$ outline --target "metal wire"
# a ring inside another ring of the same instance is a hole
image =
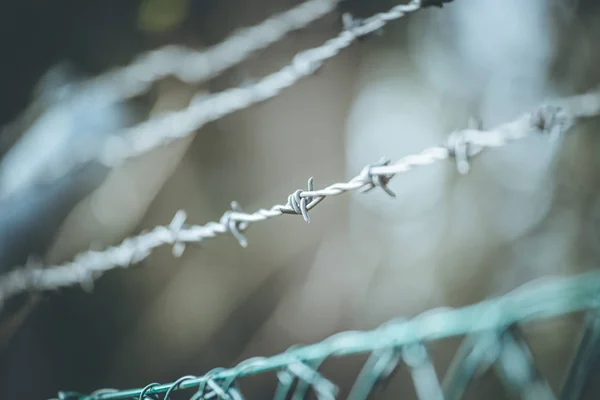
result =
[[[267,76],[256,83],[247,87],[230,89],[217,94],[202,97],[193,100],[187,109],[171,113],[149,120],[118,135],[113,135],[98,156],[98,160],[105,165],[113,166],[177,139],[187,136],[205,124],[229,114],[276,96],[283,90],[293,85],[303,78],[311,75],[322,66],[325,61],[335,56],[348,47],[358,38],[379,30],[389,22],[421,8],[419,0],[414,0],[408,4],[394,6],[388,11],[374,15],[349,29],[344,29],[338,36],[327,41],[321,46],[303,51],[295,55],[291,63],[280,70]]]
[[[158,399],[160,394],[166,400],[176,391],[194,389],[191,399],[244,399],[237,382],[238,378],[273,371],[279,380],[274,399],[286,399],[292,392],[292,399],[303,399],[311,389],[319,399],[332,399],[338,396],[337,385],[318,370],[328,357],[365,353],[372,353],[351,390],[350,399],[366,399],[379,384],[392,378],[401,363],[410,370],[416,393],[420,400],[459,399],[482,366],[494,368],[509,392],[527,399],[554,398],[554,394],[538,371],[528,346],[517,325],[521,322],[553,317],[581,310],[597,310],[600,306],[600,272],[592,272],[571,278],[552,279],[544,283],[529,284],[502,297],[459,309],[434,309],[409,320],[394,320],[373,331],[340,333],[314,345],[293,347],[287,352],[270,357],[249,359],[232,368],[218,368],[200,376],[185,376],[169,384],[152,383],[142,388],[126,390],[102,389],[88,395],[61,391],[57,397],[63,400]],[[556,138],[568,131],[577,119],[600,115],[600,92],[593,92],[544,105],[514,121],[491,130],[468,129],[452,133],[446,143],[403,158],[394,163],[384,159],[366,167],[354,178],[315,191],[312,177],[306,190],[299,189],[289,195],[286,203],[247,213],[235,202],[219,221],[201,225],[187,225],[185,211],[179,211],[168,226],[159,226],[103,251],[89,251],[79,255],[70,263],[46,267],[32,263],[0,277],[0,302],[25,291],[56,289],[77,284],[89,286],[105,272],[118,267],[127,267],[146,258],[159,246],[172,244],[174,256],[181,256],[186,245],[229,233],[245,248],[248,244],[245,232],[250,224],[286,214],[300,215],[310,223],[309,212],[326,198],[352,191],[366,192],[378,187],[391,196],[396,196],[387,185],[396,174],[451,158],[455,160],[459,173],[470,171],[470,160],[486,148],[502,146],[537,133]],[[316,70],[359,37],[378,30],[389,21],[426,6],[441,6],[450,0],[415,1],[359,22],[352,21],[340,35],[321,46],[298,54],[290,65],[249,87],[232,89],[207,97],[194,99],[189,108],[151,120],[111,138],[93,157],[110,167],[189,134],[206,123],[274,96]],[[143,92],[156,79],[172,73],[185,81],[207,79],[243,59],[249,52],[273,42],[290,30],[299,28],[329,11],[337,1],[312,0],[293,10],[272,19],[270,23],[279,28],[269,33],[269,23],[250,28],[262,41],[244,43],[240,36],[211,49],[222,64],[202,67],[205,55],[173,47],[151,53],[123,69],[101,77],[92,84],[127,83],[114,92],[115,99]],[[589,319],[561,398],[576,398],[582,391],[595,357],[600,342],[596,319]],[[460,335],[470,335],[461,348],[449,373],[440,385],[426,342]],[[189,63],[181,66],[158,62],[169,54]],[[248,50],[247,54],[229,57],[226,53],[242,43]],[[286,28],[278,25],[278,18],[294,20]]]
[[[471,370],[476,366],[496,364],[508,387],[521,392],[527,388],[536,387],[528,392],[532,399],[549,398],[550,392],[539,392],[538,388],[547,389],[536,369],[527,344],[516,327],[518,323],[550,318],[583,310],[596,310],[600,305],[600,270],[566,278],[547,278],[532,282],[503,296],[459,309],[443,308],[430,310],[412,319],[391,321],[372,331],[352,331],[339,333],[319,343],[306,346],[295,346],[286,352],[269,357],[248,359],[230,369],[218,368],[200,376],[187,376],[171,383],[149,385],[143,388],[124,390],[109,389],[87,395],[71,392],[60,392],[58,398],[64,400],[110,400],[140,398],[172,393],[177,390],[196,389],[193,399],[236,398],[231,392],[232,387],[242,396],[235,384],[238,378],[273,371],[280,371],[280,390],[275,394],[287,394],[294,378],[313,388],[321,398],[333,398],[337,392],[336,385],[316,370],[326,358],[362,353],[373,353],[359,376],[350,396],[352,400],[365,399],[379,380],[389,378],[401,360],[409,368],[420,399],[453,399],[461,396],[451,396],[449,388],[465,388],[474,374],[449,375],[443,393],[423,343],[461,335],[472,335],[467,348],[459,352],[458,365],[466,365]],[[297,399],[304,398],[306,385],[297,391]],[[470,361],[468,365],[463,362],[465,353]],[[532,373],[516,374],[521,369]]]
[[[115,69],[89,80],[77,83],[71,83],[58,90],[60,94],[52,101],[63,103],[59,112],[55,107],[44,111],[51,115],[73,111],[73,115],[78,115],[82,104],[93,106],[98,110],[102,110],[123,100],[146,92],[158,80],[173,74],[186,83],[199,83],[215,76],[248,58],[251,54],[280,40],[291,31],[301,29],[332,11],[340,0],[308,0],[288,10],[270,17],[258,25],[240,30],[218,44],[202,51],[197,51],[179,46],[171,45],[139,55],[133,62],[125,67]],[[114,136],[119,137],[123,132],[110,132],[94,132],[99,141],[68,151],[67,156],[61,155],[50,159],[48,167],[43,169],[41,176],[17,178],[21,189],[41,183],[49,183],[67,175],[83,164],[94,161],[98,156],[103,144],[107,147],[114,146]],[[48,101],[45,95],[33,101],[21,116],[7,126],[5,135],[12,137],[15,133],[23,131],[34,115],[45,108]],[[23,165],[35,164],[36,160],[22,153],[19,157]],[[4,173],[11,176],[18,174],[9,168]],[[65,117],[59,115],[60,120]]]
[[[253,53],[279,41],[290,32],[301,29],[332,11],[341,0],[308,0],[290,9],[267,18],[257,25],[239,30],[218,44],[201,51],[197,51],[177,45],[169,45],[140,55],[127,66],[115,69],[80,84],[77,91],[89,92],[100,88],[107,102],[114,102],[136,96],[145,92],[157,81],[169,76],[174,76],[187,84],[199,83],[210,79],[245,60]]]
[[[337,36],[327,41],[321,46],[296,53],[290,64],[250,85],[230,89],[211,95],[202,94],[194,97],[187,108],[182,110],[163,114],[132,127],[118,132],[106,132],[104,143],[93,149],[85,149],[84,154],[75,154],[69,159],[56,159],[57,166],[47,169],[46,174],[38,178],[45,183],[55,181],[82,165],[91,162],[97,162],[110,168],[117,167],[127,160],[139,156],[159,147],[164,146],[176,140],[190,135],[203,126],[208,123],[276,96],[283,90],[292,86],[303,78],[310,76],[320,68],[326,60],[332,58],[360,38],[380,29],[390,22],[422,8],[420,0],[412,0],[409,4],[393,6],[389,11],[376,14],[345,29]],[[98,94],[105,97],[101,101],[106,102],[111,100],[102,86],[96,86]],[[88,97],[94,94],[92,87],[80,92]],[[30,181],[31,185],[39,183]]]
[[[489,131],[469,129],[452,133],[447,144],[426,149],[420,153],[407,156],[394,163],[385,160],[365,167],[358,175],[346,182],[335,183],[323,189],[314,190],[313,179],[309,178],[307,190],[298,189],[289,196],[286,204],[277,204],[268,209],[260,209],[252,213],[247,213],[234,201],[231,210],[225,212],[218,222],[212,222],[202,225],[189,225],[185,223],[186,215],[183,210],[178,211],[169,226],[157,226],[153,230],[126,239],[120,244],[101,251],[90,251],[79,254],[69,263],[45,267],[32,263],[15,269],[0,278],[0,303],[22,292],[52,290],[77,284],[89,286],[105,272],[118,267],[127,267],[146,259],[155,248],[165,245],[173,245],[173,256],[181,256],[187,243],[197,243],[229,232],[245,248],[249,243],[244,233],[251,223],[262,221],[287,214],[302,215],[306,222],[310,222],[309,212],[327,197],[335,196],[352,191],[365,192],[377,187],[383,188],[388,194],[394,195],[386,185],[394,175],[412,170],[416,167],[430,165],[439,161],[454,157],[459,165],[466,163],[485,148],[502,146],[513,140],[521,139],[533,134],[541,134],[554,137],[567,131],[576,119],[600,114],[600,92],[594,92],[554,102],[511,122]]]

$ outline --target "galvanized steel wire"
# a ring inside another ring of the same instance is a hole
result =
[[[23,292],[52,290],[77,284],[89,286],[105,272],[119,267],[123,268],[137,263],[150,256],[153,250],[164,245],[173,245],[173,256],[181,256],[187,243],[198,243],[222,234],[232,234],[243,248],[249,244],[244,233],[250,224],[288,214],[301,214],[306,222],[310,222],[309,212],[326,198],[354,191],[366,192],[378,187],[395,197],[386,184],[397,174],[407,172],[416,167],[429,165],[454,157],[461,172],[466,173],[469,159],[478,154],[485,148],[503,146],[510,142],[536,134],[548,135],[549,139],[558,137],[570,128],[576,119],[600,115],[600,93],[592,92],[544,105],[534,112],[525,114],[516,120],[487,131],[472,129],[454,132],[450,136],[447,144],[428,148],[417,154],[407,156],[393,163],[387,160],[365,166],[361,172],[349,181],[332,184],[323,189],[315,190],[313,186],[313,178],[309,178],[307,190],[298,189],[289,195],[286,203],[246,213],[236,202],[232,202],[232,209],[225,212],[219,220],[200,225],[186,225],[186,211],[178,211],[169,225],[156,227],[152,230],[126,239],[120,244],[101,251],[92,250],[79,254],[69,263],[45,267],[34,263],[15,269],[0,278],[0,302]]]
[[[247,59],[251,54],[281,40],[286,34],[303,28],[334,10],[340,0],[307,0],[290,9],[267,18],[257,25],[239,30],[221,42],[202,51],[197,51],[180,46],[170,45],[140,55],[127,66],[110,71],[81,84],[78,90],[88,92],[100,87],[103,92],[110,92],[110,97],[105,100],[112,102],[136,96],[145,92],[157,81],[168,76],[173,76],[186,83],[199,83],[217,76],[224,71]]]
[[[246,213],[233,201],[231,210],[226,212],[218,222],[189,226],[185,225],[185,211],[179,211],[168,226],[158,226],[151,231],[124,240],[121,244],[102,251],[91,251],[77,255],[70,263],[45,268],[32,261],[28,265],[14,269],[0,278],[0,305],[9,298],[25,291],[36,290],[49,290],[78,284],[89,285],[106,271],[119,267],[125,267],[143,260],[157,247],[167,244],[174,245],[174,255],[181,255],[186,243],[200,241],[230,232],[245,247],[248,243],[243,233],[250,223],[264,220],[285,214],[301,214],[309,222],[308,212],[327,196],[337,195],[352,190],[372,188],[376,186],[385,187],[385,182],[390,179],[392,174],[447,158],[452,152],[444,147],[428,149],[420,155],[408,157],[393,165],[381,164],[366,167],[361,174],[349,182],[336,184],[314,192],[310,179],[307,191],[298,190],[288,198],[287,204],[274,206],[269,209],[261,209],[253,213]],[[205,98],[193,100],[188,108],[149,120],[120,134],[111,135],[102,149],[97,155],[106,165],[115,166],[126,159],[140,155],[157,147],[190,134],[206,123],[276,95],[283,89],[312,74],[328,59],[333,57],[360,37],[376,31],[389,22],[421,8],[421,1],[415,0],[406,5],[396,5],[386,12],[380,13],[344,29],[341,34],[318,47],[298,53],[289,65],[248,87],[231,89]],[[69,168],[85,161],[85,157],[75,157]]]
[[[207,95],[203,93],[194,97],[187,108],[182,110],[166,113],[119,132],[107,133],[104,144],[95,149],[86,149],[86,154],[78,154],[68,160],[56,160],[60,165],[47,169],[47,174],[40,178],[43,182],[50,182],[60,178],[83,164],[94,162],[113,168],[132,158],[137,157],[154,149],[190,135],[203,126],[208,123],[276,96],[282,91],[316,72],[329,59],[334,57],[361,37],[377,31],[390,22],[422,8],[429,1],[413,0],[405,5],[396,5],[386,12],[379,13],[345,27],[338,36],[328,40],[323,45],[297,53],[289,64],[278,71],[270,74],[250,85],[228,89],[218,93]],[[68,101],[76,101],[78,95],[92,96],[96,93],[102,97],[101,101],[110,104],[119,97],[101,85],[88,83],[82,89],[76,89]],[[292,26],[300,26],[299,21],[305,22],[324,14],[329,3],[316,2],[318,11],[305,7],[306,15],[298,12],[303,18],[298,18]],[[131,93],[141,90],[141,82],[149,83],[164,74],[179,73],[171,67],[161,67],[162,71],[146,72],[149,76],[140,81],[132,77],[138,88]],[[127,68],[113,74],[130,77]],[[269,40],[257,40],[256,48],[268,44]],[[150,68],[146,62],[139,62],[139,68]],[[99,82],[113,82],[114,78],[103,78]],[[281,29],[274,37],[283,35],[285,29]],[[119,86],[113,83],[109,83],[108,89]],[[274,18],[275,26],[281,23],[280,19]],[[208,73],[205,77],[221,69],[217,68]],[[155,54],[162,54],[168,50],[158,50]],[[222,65],[234,65],[231,61]],[[231,39],[233,43],[238,43],[236,39]],[[255,26],[256,32],[262,31]],[[40,182],[29,182],[33,185]]]
[[[533,282],[504,296],[460,309],[435,309],[409,320],[392,321],[373,331],[340,333],[316,344],[292,348],[287,352],[270,357],[249,359],[232,368],[218,368],[200,376],[186,376],[167,384],[152,383],[143,388],[126,390],[102,389],[88,395],[61,391],[58,398],[84,400],[148,399],[160,394],[167,400],[175,390],[194,389],[193,399],[243,399],[243,393],[237,384],[237,378],[277,370],[279,382],[274,398],[287,398],[295,382],[294,398],[302,398],[311,387],[321,400],[337,397],[337,385],[317,371],[326,358],[359,353],[372,353],[349,394],[351,399],[365,399],[380,380],[390,377],[401,361],[409,367],[418,396],[423,399],[459,398],[485,353],[493,353],[506,382],[515,392],[549,390],[534,373],[518,382],[497,360],[504,349],[510,347],[523,365],[533,371],[527,348],[515,326],[524,321],[546,318],[599,307],[600,272],[592,272],[575,277]],[[45,266],[32,262],[0,277],[0,304],[23,292],[53,290],[78,284],[88,286],[109,270],[131,266],[150,256],[154,249],[164,245],[173,246],[173,256],[181,256],[187,243],[196,243],[229,233],[245,248],[249,243],[245,233],[250,224],[288,214],[301,216],[310,223],[309,212],[326,198],[356,191],[367,192],[378,187],[394,198],[388,184],[395,175],[452,158],[461,174],[469,172],[471,159],[487,148],[499,147],[533,135],[545,135],[551,140],[565,134],[579,119],[600,115],[600,92],[594,92],[549,102],[515,120],[490,130],[467,129],[450,133],[447,142],[393,162],[385,159],[364,167],[354,178],[316,190],[311,177],[306,189],[298,189],[289,195],[286,202],[247,213],[235,201],[219,220],[200,225],[186,224],[186,212],[179,210],[170,223],[126,239],[120,244],[101,251],[87,251],[76,256],[73,261],[61,265]],[[110,137],[97,153],[76,162],[98,161],[111,167],[190,134],[208,122],[273,97],[319,69],[325,62],[353,43],[357,38],[379,30],[387,23],[426,6],[440,6],[447,1],[412,1],[358,22],[345,19],[346,26],[340,35],[315,48],[298,53],[289,65],[251,85],[193,99],[188,108],[152,119]],[[111,87],[109,102],[143,93],[156,80],[171,74],[186,82],[197,82],[211,78],[246,58],[250,53],[277,41],[292,30],[301,28],[331,11],[339,0],[309,0],[254,27],[243,30],[203,53],[172,46],[143,55],[127,67],[113,71],[83,84],[78,90],[94,91],[94,87]],[[455,367],[456,374],[440,383],[428,353],[426,342],[460,335],[475,336],[473,347],[467,348]]]

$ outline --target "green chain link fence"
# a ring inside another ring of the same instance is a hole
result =
[[[61,392],[58,398],[64,400],[168,399],[174,391],[189,391],[192,400],[207,399],[244,399],[242,391],[237,383],[242,378],[273,371],[277,372],[279,383],[273,399],[287,399],[293,388],[293,399],[303,399],[311,388],[319,399],[335,399],[338,392],[337,385],[318,372],[319,367],[328,357],[340,357],[361,353],[371,353],[348,396],[352,400],[367,399],[377,385],[390,378],[401,362],[410,368],[416,392],[420,399],[456,400],[462,397],[472,380],[492,366],[509,393],[523,399],[557,399],[537,369],[529,347],[520,329],[521,323],[557,317],[580,311],[588,311],[582,336],[560,396],[561,400],[580,398],[585,387],[591,367],[599,348],[598,328],[600,323],[596,310],[600,307],[600,271],[594,271],[577,276],[564,278],[547,278],[543,281],[533,281],[503,296],[459,309],[442,308],[431,310],[409,320],[393,320],[372,331],[339,333],[319,343],[306,346],[295,346],[288,351],[271,357],[249,359],[232,368],[218,368],[200,376],[185,376],[173,382],[164,384],[153,383],[143,388],[126,390],[104,389],[88,394]],[[443,382],[438,379],[427,349],[428,342],[461,335],[466,335]]]

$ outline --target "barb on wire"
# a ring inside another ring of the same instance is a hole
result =
[[[320,385],[322,393],[331,393],[335,385],[314,371],[327,358],[363,353],[372,353],[376,356],[365,364],[372,370],[361,374],[357,383],[365,384],[366,388],[354,386],[352,399],[365,398],[361,394],[368,393],[373,386],[372,381],[389,376],[397,364],[400,356],[414,369],[420,369],[418,379],[424,392],[433,389],[424,387],[425,381],[432,382],[431,363],[423,350],[422,343],[461,335],[494,332],[517,323],[550,318],[578,311],[597,308],[600,289],[600,271],[592,271],[581,275],[564,278],[553,278],[530,282],[525,287],[519,288],[499,297],[458,309],[444,308],[430,310],[411,319],[391,321],[372,331],[353,331],[338,333],[321,342],[305,346],[296,346],[286,352],[265,358],[261,357],[249,359],[229,369],[219,368],[199,377],[187,376],[172,383],[149,385],[143,388],[114,391],[113,389],[88,395],[69,392],[59,393],[59,399],[80,400],[112,400],[136,398],[143,394],[148,396],[180,390],[196,389],[205,395],[209,389],[213,394],[193,398],[213,398],[232,387],[238,378],[270,371],[288,371],[291,366],[298,366],[292,374],[306,382]]]
[[[244,233],[250,224],[287,214],[301,214],[306,221],[310,221],[308,212],[326,198],[353,191],[366,191],[378,186],[385,190],[390,179],[397,174],[406,172],[416,167],[430,165],[456,155],[457,142],[467,149],[463,156],[470,158],[480,153],[484,148],[502,146],[511,141],[524,138],[534,134],[557,134],[571,127],[575,118],[600,114],[600,93],[591,93],[564,99],[551,107],[545,106],[516,120],[487,131],[469,129],[451,134],[447,145],[435,146],[424,150],[420,153],[407,156],[394,163],[385,161],[365,167],[357,176],[346,182],[335,183],[323,189],[314,190],[312,177],[308,183],[308,191],[298,190],[289,196],[286,204],[277,204],[268,209],[260,209],[252,213],[245,213],[236,202],[232,202],[232,209],[224,213],[219,222],[210,222],[204,225],[185,225],[185,211],[179,211],[169,226],[159,226],[150,231],[126,239],[120,244],[101,251],[89,251],[76,256],[72,262],[45,268],[40,266],[27,268],[19,267],[0,277],[0,303],[22,292],[31,290],[44,291],[90,282],[109,270],[119,267],[127,267],[148,257],[155,248],[165,245],[173,245],[173,256],[181,256],[187,243],[196,243],[227,233],[232,234],[243,248],[249,244]],[[544,116],[544,124],[540,123],[540,116]],[[594,109],[588,102],[596,102]]]
[[[363,179],[369,178],[370,185],[374,183],[369,171],[366,176],[344,184],[333,185],[324,190],[313,191],[311,179],[308,191],[297,192],[289,197],[287,205],[277,205],[267,210],[262,209],[250,214],[244,213],[235,205],[217,222],[185,229],[180,226],[158,227],[152,231],[124,241],[121,245],[113,247],[103,252],[89,252],[78,256],[73,262],[45,270],[41,268],[17,269],[0,280],[0,302],[25,290],[49,290],[82,282],[78,277],[84,272],[88,276],[96,277],[108,270],[118,266],[125,267],[146,258],[155,247],[166,244],[175,244],[174,255],[181,254],[185,242],[196,242],[228,232],[233,234],[243,247],[248,244],[243,233],[250,222],[260,221],[287,213],[300,213],[309,222],[308,212],[327,196],[335,195],[364,186]],[[398,5],[386,12],[377,14],[363,21],[362,25],[344,31],[337,37],[328,41],[322,46],[297,54],[292,63],[278,72],[271,74],[255,85],[247,88],[231,89],[202,101],[193,101],[188,109],[151,120],[127,131],[124,136],[112,135],[99,155],[106,165],[114,165],[119,162],[191,133],[195,129],[207,122],[275,95],[281,90],[292,85],[303,77],[311,75],[325,60],[336,55],[359,37],[375,30],[392,20],[419,9],[419,1],[414,1],[406,5]],[[388,173],[379,182],[385,182]]]
[[[469,159],[478,154],[486,147],[500,147],[505,145],[509,142],[527,137],[535,133],[544,134],[551,140],[556,140],[571,128],[576,119],[600,114],[600,91],[592,91],[592,92],[569,98],[561,99],[539,106],[536,110],[498,128],[489,131],[471,128],[451,133],[448,140],[448,148],[451,156],[455,158],[459,173],[464,174],[468,173],[470,169]],[[471,122],[470,126],[479,126],[480,122]]]

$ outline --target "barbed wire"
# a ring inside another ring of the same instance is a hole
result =
[[[290,64],[250,85],[228,89],[218,93],[208,95],[203,93],[194,97],[186,109],[162,114],[130,128],[114,133],[107,134],[105,142],[96,148],[86,150],[80,154],[74,154],[68,159],[56,159],[57,165],[46,169],[45,174],[40,179],[46,183],[59,179],[82,164],[90,162],[97,162],[110,168],[117,167],[127,160],[141,155],[189,135],[208,123],[276,96],[283,90],[292,86],[302,79],[311,75],[321,67],[325,61],[335,56],[348,47],[358,38],[379,30],[391,21],[398,19],[425,6],[439,6],[438,1],[413,0],[408,4],[396,5],[386,12],[382,12],[360,21],[355,21],[345,27],[339,35],[326,41],[323,45],[297,53]]]
[[[341,0],[308,0],[290,9],[272,16],[254,26],[238,30],[221,42],[206,49],[198,51],[178,45],[169,45],[138,55],[128,66],[116,68],[98,76],[81,82],[67,84],[58,90],[60,101],[71,102],[71,104],[88,103],[100,105],[112,104],[145,93],[157,81],[169,76],[175,76],[180,80],[190,84],[203,82],[244,61],[255,52],[279,41],[290,32],[301,29],[331,12]],[[15,141],[14,134],[24,130],[31,117],[44,108],[48,100],[45,95],[32,101],[29,107],[14,121],[0,128],[3,133],[0,137],[0,144]],[[66,163],[64,169],[47,176],[46,181],[56,179],[69,172],[73,165]],[[89,162],[93,156],[82,156],[78,163]]]
[[[267,18],[257,25],[239,30],[221,42],[204,50],[197,51],[179,45],[169,45],[143,54],[137,57],[127,66],[115,69],[80,84],[78,91],[87,93],[96,89],[103,93],[107,102],[114,102],[136,96],[145,92],[157,81],[169,76],[174,76],[187,84],[199,83],[210,79],[245,60],[253,53],[279,41],[290,32],[301,29],[334,10],[336,6],[341,0],[308,0],[290,9]]]
[[[334,10],[338,4],[345,0],[308,0],[288,10],[276,14],[251,27],[240,29],[221,42],[204,50],[198,51],[178,45],[169,45],[141,54],[125,67],[117,68],[81,83],[78,88],[78,92],[92,92],[99,88],[106,102],[114,102],[137,96],[145,92],[157,81],[169,76],[174,76],[183,82],[191,84],[203,82],[244,61],[253,53],[281,40],[287,34],[305,27]],[[453,0],[413,0],[413,3],[419,3],[421,7],[440,6]]]
[[[150,231],[126,239],[120,244],[101,251],[91,250],[77,255],[73,261],[64,264],[45,267],[33,261],[22,267],[18,267],[0,278],[0,305],[9,298],[23,292],[53,290],[78,284],[90,289],[94,281],[107,271],[120,267],[124,268],[148,258],[154,249],[166,245],[172,245],[175,258],[181,256],[187,243],[198,243],[222,234],[231,234],[243,248],[249,244],[244,233],[251,223],[262,221],[287,214],[301,215],[306,222],[310,222],[309,212],[326,198],[354,191],[367,192],[377,187],[382,189],[391,196],[396,197],[387,185],[395,175],[409,171],[416,167],[430,165],[443,160],[454,158],[461,173],[468,172],[469,160],[486,148],[503,146],[509,142],[537,134],[543,134],[552,139],[566,132],[578,118],[600,115],[600,90],[589,93],[547,103],[534,111],[492,130],[467,129],[450,134],[447,144],[428,148],[417,154],[408,155],[393,163],[386,159],[367,166],[355,177],[345,182],[334,183],[323,189],[315,190],[313,186],[313,178],[309,178],[307,190],[299,189],[289,195],[286,204],[277,204],[267,209],[262,208],[248,214],[234,201],[220,219],[203,225],[186,225],[186,211],[179,210],[169,225],[156,227]]]
[[[498,354],[501,350],[497,339],[513,324],[550,318],[566,314],[600,307],[600,271],[594,271],[571,277],[548,277],[530,282],[500,297],[457,309],[445,307],[430,310],[411,319],[391,320],[372,331],[349,331],[336,334],[318,343],[305,346],[295,346],[285,352],[269,357],[259,357],[248,359],[231,368],[216,368],[201,376],[185,376],[171,383],[164,384],[154,383],[141,388],[127,390],[103,389],[88,395],[71,392],[60,392],[58,398],[62,400],[93,400],[144,399],[154,395],[163,394],[165,400],[176,390],[198,389],[192,399],[240,399],[241,394],[235,384],[238,378],[279,370],[280,389],[276,393],[288,394],[291,386],[290,380],[293,376],[305,384],[298,390],[303,391],[310,385],[314,386],[320,398],[334,398],[337,386],[316,371],[324,359],[362,353],[374,353],[365,365],[350,394],[349,399],[364,399],[381,376],[388,375],[401,357],[413,370],[418,367],[431,368],[431,362],[428,358],[423,343],[463,335],[483,335],[476,350],[481,356],[472,358],[473,367],[483,361],[481,355],[487,351]],[[432,391],[432,377],[427,378],[427,372],[422,370],[414,379],[416,385],[422,381],[419,389]],[[511,342],[522,347],[519,339],[513,335]],[[460,391],[452,382],[445,382],[447,387]],[[230,388],[238,393],[229,393]]]
[[[195,389],[192,399],[244,399],[237,383],[238,378],[276,370],[279,383],[275,395],[276,399],[285,399],[295,385],[293,398],[301,398],[311,387],[320,399],[334,399],[338,392],[337,385],[318,372],[319,366],[329,357],[372,352],[351,391],[349,399],[365,399],[379,380],[390,377],[401,360],[409,366],[418,397],[424,399],[443,399],[447,384],[441,386],[424,342],[468,334],[482,334],[486,340],[477,337],[478,352],[494,352],[496,359],[506,346],[518,353],[521,371],[528,368],[528,377],[517,377],[500,364],[499,368],[515,393],[541,389],[551,392],[546,384],[536,376],[528,350],[512,327],[516,323],[562,315],[567,313],[600,307],[600,271],[574,277],[532,282],[502,297],[459,309],[441,308],[428,311],[410,320],[393,320],[372,331],[339,333],[319,343],[307,346],[295,346],[288,351],[274,356],[249,359],[232,368],[217,368],[201,376],[185,376],[169,384],[152,383],[143,388],[127,390],[102,389],[87,395],[71,392],[59,392],[59,400],[153,399],[160,393],[165,400],[176,390]],[[120,244],[101,251],[88,251],[77,255],[72,262],[46,267],[33,261],[0,277],[0,307],[9,298],[27,291],[53,290],[77,284],[89,287],[104,273],[118,267],[126,267],[144,260],[158,247],[172,244],[174,257],[182,256],[187,243],[196,243],[224,234],[232,234],[242,247],[249,245],[245,233],[250,224],[287,214],[301,215],[306,222],[310,222],[309,212],[326,198],[354,191],[367,192],[378,187],[395,198],[387,184],[395,175],[444,160],[454,159],[459,172],[464,175],[470,171],[470,160],[485,149],[503,146],[513,141],[541,133],[554,140],[569,130],[577,119],[600,115],[600,90],[590,93],[554,101],[492,130],[470,129],[453,132],[446,143],[403,158],[394,163],[385,159],[367,166],[354,178],[315,191],[311,177],[306,190],[299,189],[290,195],[286,203],[247,213],[235,202],[219,221],[200,225],[187,225],[185,211],[178,211],[170,224],[126,239]],[[345,18],[345,29],[340,35],[321,46],[297,54],[291,64],[248,87],[230,89],[214,95],[194,98],[187,109],[162,116],[112,136],[103,148],[91,158],[67,165],[65,172],[82,162],[95,160],[111,167],[189,134],[208,122],[275,96],[282,90],[311,74],[359,37],[378,30],[388,22],[425,6],[439,6],[451,0],[415,1],[407,5],[401,5],[362,21]],[[127,67],[102,76],[88,84],[121,86],[113,92],[114,98],[132,96],[145,90],[157,79],[172,73],[185,81],[208,79],[245,58],[252,50],[245,54],[227,54],[231,49],[266,46],[293,29],[298,29],[331,10],[337,1],[312,0],[273,18],[247,31],[255,33],[254,42],[236,35],[205,53],[199,53],[172,46],[145,55]],[[212,51],[218,63],[210,64],[207,55]],[[462,380],[459,387],[450,385],[455,394],[462,390]],[[481,358],[471,357],[474,366],[479,365]],[[169,64],[175,59],[188,64]]]

